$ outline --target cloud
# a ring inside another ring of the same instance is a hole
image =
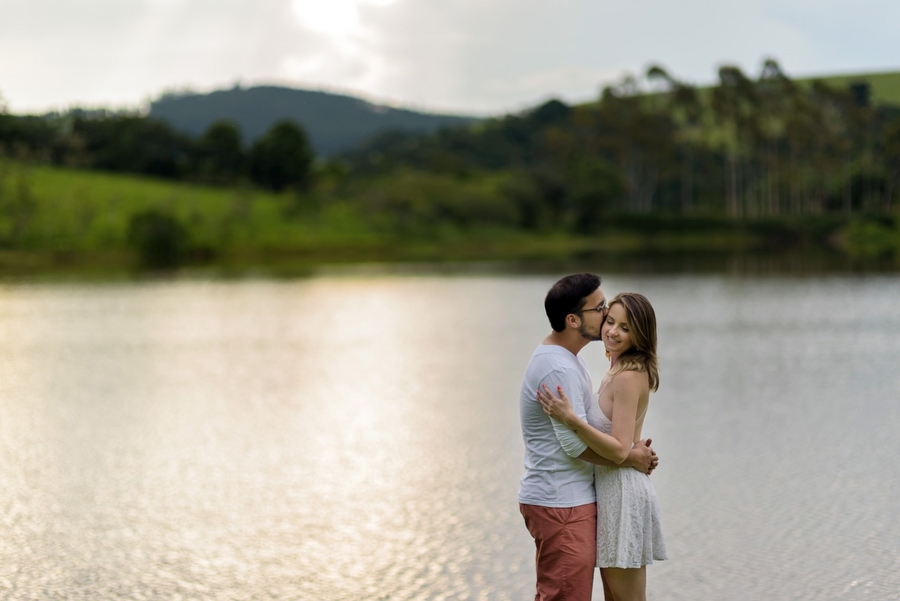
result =
[[[484,112],[516,109],[554,95],[572,101],[595,98],[603,85],[615,81],[626,71],[641,74],[650,63],[663,63],[676,75],[695,81],[712,81],[716,63],[735,62],[754,69],[769,55],[788,57],[788,61],[807,58],[810,51],[802,33],[766,15],[753,4],[737,0],[665,2],[656,0],[633,3],[600,3],[593,0],[562,0],[553,4],[540,0],[495,0],[491,2],[463,1],[445,3],[399,0],[387,10],[363,14],[365,23],[373,33],[372,50],[389,67],[373,85],[378,95],[392,95],[421,105]]]
[[[602,85],[613,82],[625,72],[642,73],[650,63],[661,63],[675,76],[701,83],[714,81],[717,64],[734,63],[755,74],[765,57],[776,57],[789,74],[822,73],[839,70],[898,67],[890,62],[898,50],[892,25],[900,18],[900,6],[888,0],[764,0],[755,3],[742,0],[644,0],[628,3],[585,0],[457,0],[147,0],[5,0],[0,29],[0,92],[15,112],[76,105],[135,105],[167,88],[190,86],[203,90],[228,85],[239,79],[248,84],[266,82],[349,91],[422,108],[484,114],[520,109],[553,96],[576,102],[596,97]]]
[[[191,85],[200,88],[222,84],[243,77],[276,79],[283,75],[279,69],[282,59],[292,53],[313,51],[322,41],[315,32],[305,31],[293,20],[287,0],[193,0],[189,2],[159,0],[62,2],[35,0],[29,3],[14,0],[12,19],[0,21],[0,55],[16,57],[0,64],[0,89],[13,107],[59,107],[75,103],[94,105],[134,105],[168,87]]]
[[[807,72],[821,73],[863,71],[894,70],[900,69],[900,37],[897,33],[897,24],[900,20],[900,3],[880,0],[794,0],[786,3],[770,2],[767,12],[785,26],[802,33],[807,40],[813,58],[800,68]]]

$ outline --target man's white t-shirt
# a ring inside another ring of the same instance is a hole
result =
[[[544,383],[555,393],[558,386],[562,387],[580,418],[585,419],[592,396],[592,384],[585,362],[562,346],[541,344],[534,352],[526,370],[520,395],[520,414],[525,450],[525,472],[520,480],[519,502],[524,504],[558,508],[573,507],[595,502],[596,498],[593,482],[594,465],[576,458],[589,448],[576,434],[562,423],[547,416],[536,397],[536,391]]]

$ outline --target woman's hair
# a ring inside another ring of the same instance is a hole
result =
[[[657,328],[655,312],[648,299],[639,293],[624,292],[615,296],[610,303],[610,307],[617,303],[622,305],[626,313],[626,317],[632,344],[631,348],[619,356],[615,366],[610,372],[611,377],[625,371],[647,372],[651,391],[658,390],[659,382],[657,350]]]
[[[583,308],[587,298],[600,287],[602,281],[599,275],[588,273],[581,273],[564,277],[555,283],[548,292],[544,300],[545,311],[552,327],[557,333],[565,330],[565,320],[567,315],[574,313]]]

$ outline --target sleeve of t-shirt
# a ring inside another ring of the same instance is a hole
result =
[[[560,385],[569,399],[575,412],[581,419],[586,421],[585,405],[582,386],[578,377],[571,371],[556,371],[549,373],[541,383],[546,385],[555,395]],[[573,458],[579,457],[589,446],[563,423],[550,417],[556,437],[566,454]]]

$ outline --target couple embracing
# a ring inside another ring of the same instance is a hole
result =
[[[525,449],[525,469],[519,492],[520,510],[536,545],[537,600],[590,600],[595,566],[599,567],[606,601],[642,601],[646,599],[646,565],[667,557],[660,525],[657,498],[649,477],[659,461],[647,440],[640,439],[651,391],[658,389],[655,312],[645,297],[635,293],[622,293],[608,301],[601,288],[601,278],[591,273],[566,276],[554,284],[545,298],[545,308],[552,330],[533,353],[526,371],[520,397],[520,409]],[[578,354],[591,341],[603,340],[611,365],[595,393],[585,362]]]

